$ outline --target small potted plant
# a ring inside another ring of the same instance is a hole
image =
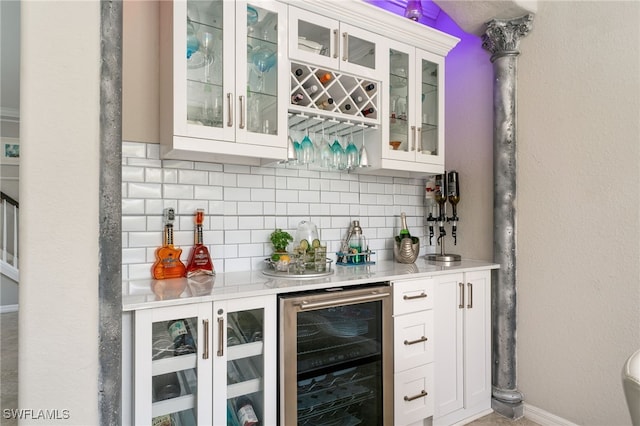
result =
[[[279,254],[282,253],[287,253],[286,247],[289,243],[293,241],[293,237],[289,233],[278,228],[273,231],[270,236],[270,240],[274,247],[274,251]]]

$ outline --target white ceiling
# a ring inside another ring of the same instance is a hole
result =
[[[20,0],[0,0],[0,75],[1,79],[0,92],[0,112],[1,118],[13,121],[19,117],[20,98],[19,93],[19,66],[20,26]],[[501,18],[505,19],[518,17],[530,12],[536,12],[537,0],[434,0],[465,32],[481,35],[484,30],[484,24],[489,20],[495,18]],[[400,0],[387,0],[395,4]]]
[[[20,30],[20,2],[17,0],[0,0],[0,114],[3,119],[16,120],[19,115],[19,70],[20,66],[19,62]]]

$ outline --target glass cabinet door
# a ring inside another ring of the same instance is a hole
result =
[[[443,60],[437,56],[431,55],[426,52],[418,51],[419,56],[417,74],[420,78],[419,83],[420,103],[419,114],[417,118],[418,125],[421,130],[418,135],[419,144],[416,150],[418,162],[443,163],[444,129],[441,111],[444,105],[443,96]]]
[[[290,57],[309,62],[315,65],[337,69],[339,64],[339,22],[329,18],[311,13],[294,7],[289,7],[289,23],[291,36],[289,42]]]
[[[208,316],[211,306],[206,304],[187,307],[148,310],[136,312],[135,372],[135,424],[172,425],[189,425],[206,424],[211,418],[211,412],[206,400],[207,389],[211,384],[211,363],[209,359],[209,338]]]
[[[280,3],[267,1],[257,2],[236,2],[236,16],[238,16],[236,61],[237,65],[236,84],[238,118],[236,138],[238,142],[246,142],[259,145],[286,146],[286,95],[288,91],[288,76],[286,38],[286,16],[286,5]],[[246,15],[246,25],[239,25],[245,22]]]
[[[393,151],[394,156],[410,153],[412,147],[412,143],[409,118],[413,112],[413,106],[408,102],[409,94],[409,78],[413,71],[410,62],[413,58],[406,52],[400,50],[390,49],[389,54],[389,107],[388,119],[389,125],[389,143],[387,149]]]
[[[226,388],[217,383],[214,389],[214,424],[224,424],[225,420],[218,415],[226,412],[226,425],[232,426],[257,423],[262,424],[275,424],[275,340],[276,342],[275,325],[274,301],[265,305],[265,297],[215,304],[217,331],[214,337],[219,345],[216,351],[216,359],[215,372],[226,374]]]
[[[226,124],[232,121],[232,103],[225,96],[232,90],[233,74],[228,68],[233,66],[233,49],[228,49],[229,43],[234,43],[233,34],[234,25],[233,20],[234,9],[228,3],[221,0],[187,0],[186,5],[186,15],[183,10],[176,10],[177,18],[183,17],[185,25],[184,31],[175,31],[174,39],[176,55],[184,61],[175,61],[180,68],[177,72],[186,72],[186,126],[188,135],[200,137],[214,137],[222,139],[233,139],[233,129]],[[176,98],[176,107],[179,111],[183,107]],[[176,1],[176,8],[184,4]]]
[[[344,23],[340,23],[340,28],[340,69],[361,76],[377,79],[381,79],[381,72],[379,64],[379,56],[378,47],[376,43],[377,36],[365,30]]]

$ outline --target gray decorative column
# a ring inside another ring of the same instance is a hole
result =
[[[523,416],[523,395],[517,390],[516,363],[516,183],[516,107],[517,65],[518,47],[520,39],[528,34],[532,27],[533,15],[529,14],[520,18],[505,20],[495,19],[488,22],[486,31],[483,37],[483,47],[492,54],[491,58],[494,68],[494,238],[494,261],[502,266],[495,271],[492,290],[492,380],[493,390],[492,409],[509,418],[515,419]]]

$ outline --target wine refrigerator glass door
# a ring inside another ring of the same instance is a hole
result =
[[[324,292],[280,298],[280,387],[280,407],[281,425],[383,425],[392,424],[393,414],[393,373],[391,317],[391,295],[389,287],[379,286],[344,291]]]
[[[182,425],[206,424],[211,419],[210,405],[200,397],[207,393],[198,391],[211,386],[211,372],[209,356],[209,335],[208,318],[211,309],[204,304],[188,307],[177,307],[136,311],[135,372],[135,424]]]

